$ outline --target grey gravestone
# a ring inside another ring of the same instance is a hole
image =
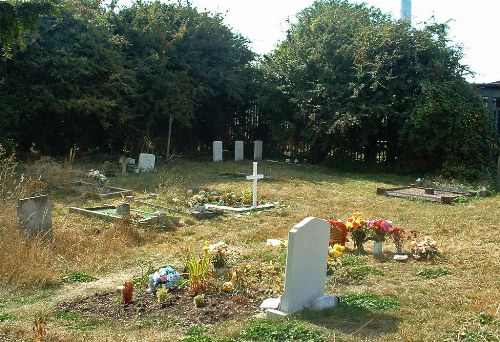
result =
[[[116,205],[116,213],[121,216],[129,215],[130,213],[130,204],[128,203],[121,203]]]
[[[28,198],[18,200],[17,215],[21,229],[31,237],[41,236],[50,238],[52,233],[52,228],[51,211],[49,199],[47,195]]]
[[[284,292],[281,298],[279,306],[279,310],[268,310],[267,313],[269,317],[282,316],[296,312],[308,307],[314,310],[323,309],[334,306],[339,300],[333,296],[324,295],[327,266],[327,259],[330,227],[329,223],[324,220],[312,217],[308,217],[292,228],[288,235],[288,242],[286,263]]]
[[[264,142],[260,140],[256,140],[254,143],[254,161],[262,160],[263,143]]]
[[[499,156],[498,163],[497,175],[496,180],[497,184],[496,185],[497,191],[500,191],[500,158]]]
[[[128,162],[126,157],[122,156],[121,156],[119,160],[119,162],[122,168],[121,170],[121,174],[123,175],[127,175],[126,167],[127,167]]]
[[[156,155],[152,154],[141,153],[139,156],[138,164],[138,168],[140,172],[153,170],[155,166],[155,156]]]
[[[244,142],[242,141],[235,141],[235,161],[242,161],[244,158]]]
[[[214,141],[213,144],[213,160],[214,162],[221,161],[223,160],[222,151],[223,151],[222,146],[222,141]]]

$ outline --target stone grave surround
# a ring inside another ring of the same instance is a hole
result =
[[[338,302],[338,298],[334,296],[324,294],[325,288],[327,265],[328,244],[330,229],[330,225],[327,221],[313,217],[307,217],[289,231],[288,238],[287,257],[285,271],[285,281],[284,292],[280,299],[277,309],[270,308],[265,312],[269,318],[285,316],[289,314],[297,312],[307,307],[313,310],[321,310],[335,306]]]
[[[52,235],[52,228],[51,209],[49,199],[47,195],[38,196],[18,200],[17,210],[17,214],[20,227],[22,231],[32,238],[38,236],[50,238]]]

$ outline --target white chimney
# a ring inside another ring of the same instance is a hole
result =
[[[408,20],[411,24],[411,0],[401,0],[400,17],[400,19],[404,20]]]

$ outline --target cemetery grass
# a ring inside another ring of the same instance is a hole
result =
[[[53,241],[36,240],[27,242],[18,235],[14,200],[1,201],[0,245],[0,341],[35,340],[35,319],[46,329],[45,340],[62,341],[126,341],[179,340],[186,337],[198,323],[207,323],[200,335],[216,338],[231,338],[250,325],[255,318],[250,318],[260,303],[257,299],[280,294],[283,289],[279,281],[259,287],[258,279],[249,277],[246,286],[250,303],[255,299],[253,310],[240,309],[241,314],[210,322],[196,321],[186,323],[185,317],[204,314],[186,302],[186,311],[176,316],[161,310],[152,298],[143,299],[156,309],[143,314],[134,314],[133,318],[76,309],[86,303],[106,302],[114,311],[124,313],[123,305],[114,301],[113,289],[128,280],[140,278],[150,270],[169,264],[182,271],[184,260],[183,248],[190,247],[201,252],[204,240],[213,243],[224,241],[239,254],[237,258],[239,264],[262,268],[261,260],[279,262],[283,257],[277,250],[264,245],[268,238],[286,239],[289,229],[309,215],[329,219],[346,219],[357,209],[370,218],[390,218],[396,225],[417,230],[421,236],[430,235],[437,240],[441,256],[431,261],[396,262],[392,258],[395,250],[389,241],[385,242],[383,256],[373,258],[370,241],[366,245],[367,255],[353,258],[359,262],[357,277],[328,279],[327,292],[349,299],[336,308],[318,313],[306,312],[290,318],[291,323],[321,333],[328,341],[498,341],[499,327],[500,284],[498,274],[500,256],[498,231],[500,212],[500,199],[498,195],[450,205],[400,199],[375,195],[375,189],[390,184],[405,185],[413,181],[409,178],[386,174],[359,174],[341,173],[315,166],[259,162],[259,172],[271,178],[259,182],[259,198],[276,204],[276,209],[243,215],[225,214],[211,219],[199,220],[183,214],[180,227],[141,227],[126,221],[114,223],[67,212],[70,206],[88,207],[116,203],[122,199],[99,200],[89,194],[74,193],[68,186],[69,182],[85,175],[86,166],[73,165],[70,169],[53,162],[27,166],[41,175],[52,204]],[[157,168],[156,172],[109,178],[110,185],[132,189],[137,196],[183,213],[188,190],[213,189],[238,193],[250,190],[251,182],[222,174],[251,173],[251,163],[247,161],[214,163],[181,160]],[[220,297],[219,301],[238,309],[237,299]],[[213,289],[228,279],[213,280]],[[22,195],[40,190],[39,186],[26,190]],[[147,199],[150,192],[158,193],[157,199]],[[74,310],[63,310],[64,304]]]

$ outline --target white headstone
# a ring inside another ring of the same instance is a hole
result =
[[[264,142],[260,140],[256,140],[254,143],[254,161],[262,160],[263,143]]]
[[[223,159],[223,154],[222,141],[214,141],[213,144],[213,161],[215,162],[224,160]]]
[[[17,215],[21,229],[31,237],[41,236],[46,237],[51,237],[52,230],[51,209],[49,199],[47,195],[28,198],[18,200]]]
[[[253,162],[253,174],[249,176],[246,177],[248,181],[249,180],[253,180],[253,190],[252,207],[256,207],[257,205],[257,183],[258,179],[263,179],[265,175],[261,174],[257,174],[257,162]]]
[[[138,165],[138,170],[142,172],[145,171],[150,171],[154,169],[155,165],[155,156],[156,155],[152,154],[141,153],[139,156]]]
[[[284,292],[280,301],[279,310],[267,310],[268,316],[281,316],[296,312],[308,307],[318,310],[333,306],[339,301],[333,296],[324,296],[326,278],[328,247],[330,228],[330,224],[324,220],[312,217],[308,217],[292,228],[288,235],[287,259],[286,260]]]
[[[244,142],[242,141],[235,141],[235,161],[240,161],[244,159]]]

